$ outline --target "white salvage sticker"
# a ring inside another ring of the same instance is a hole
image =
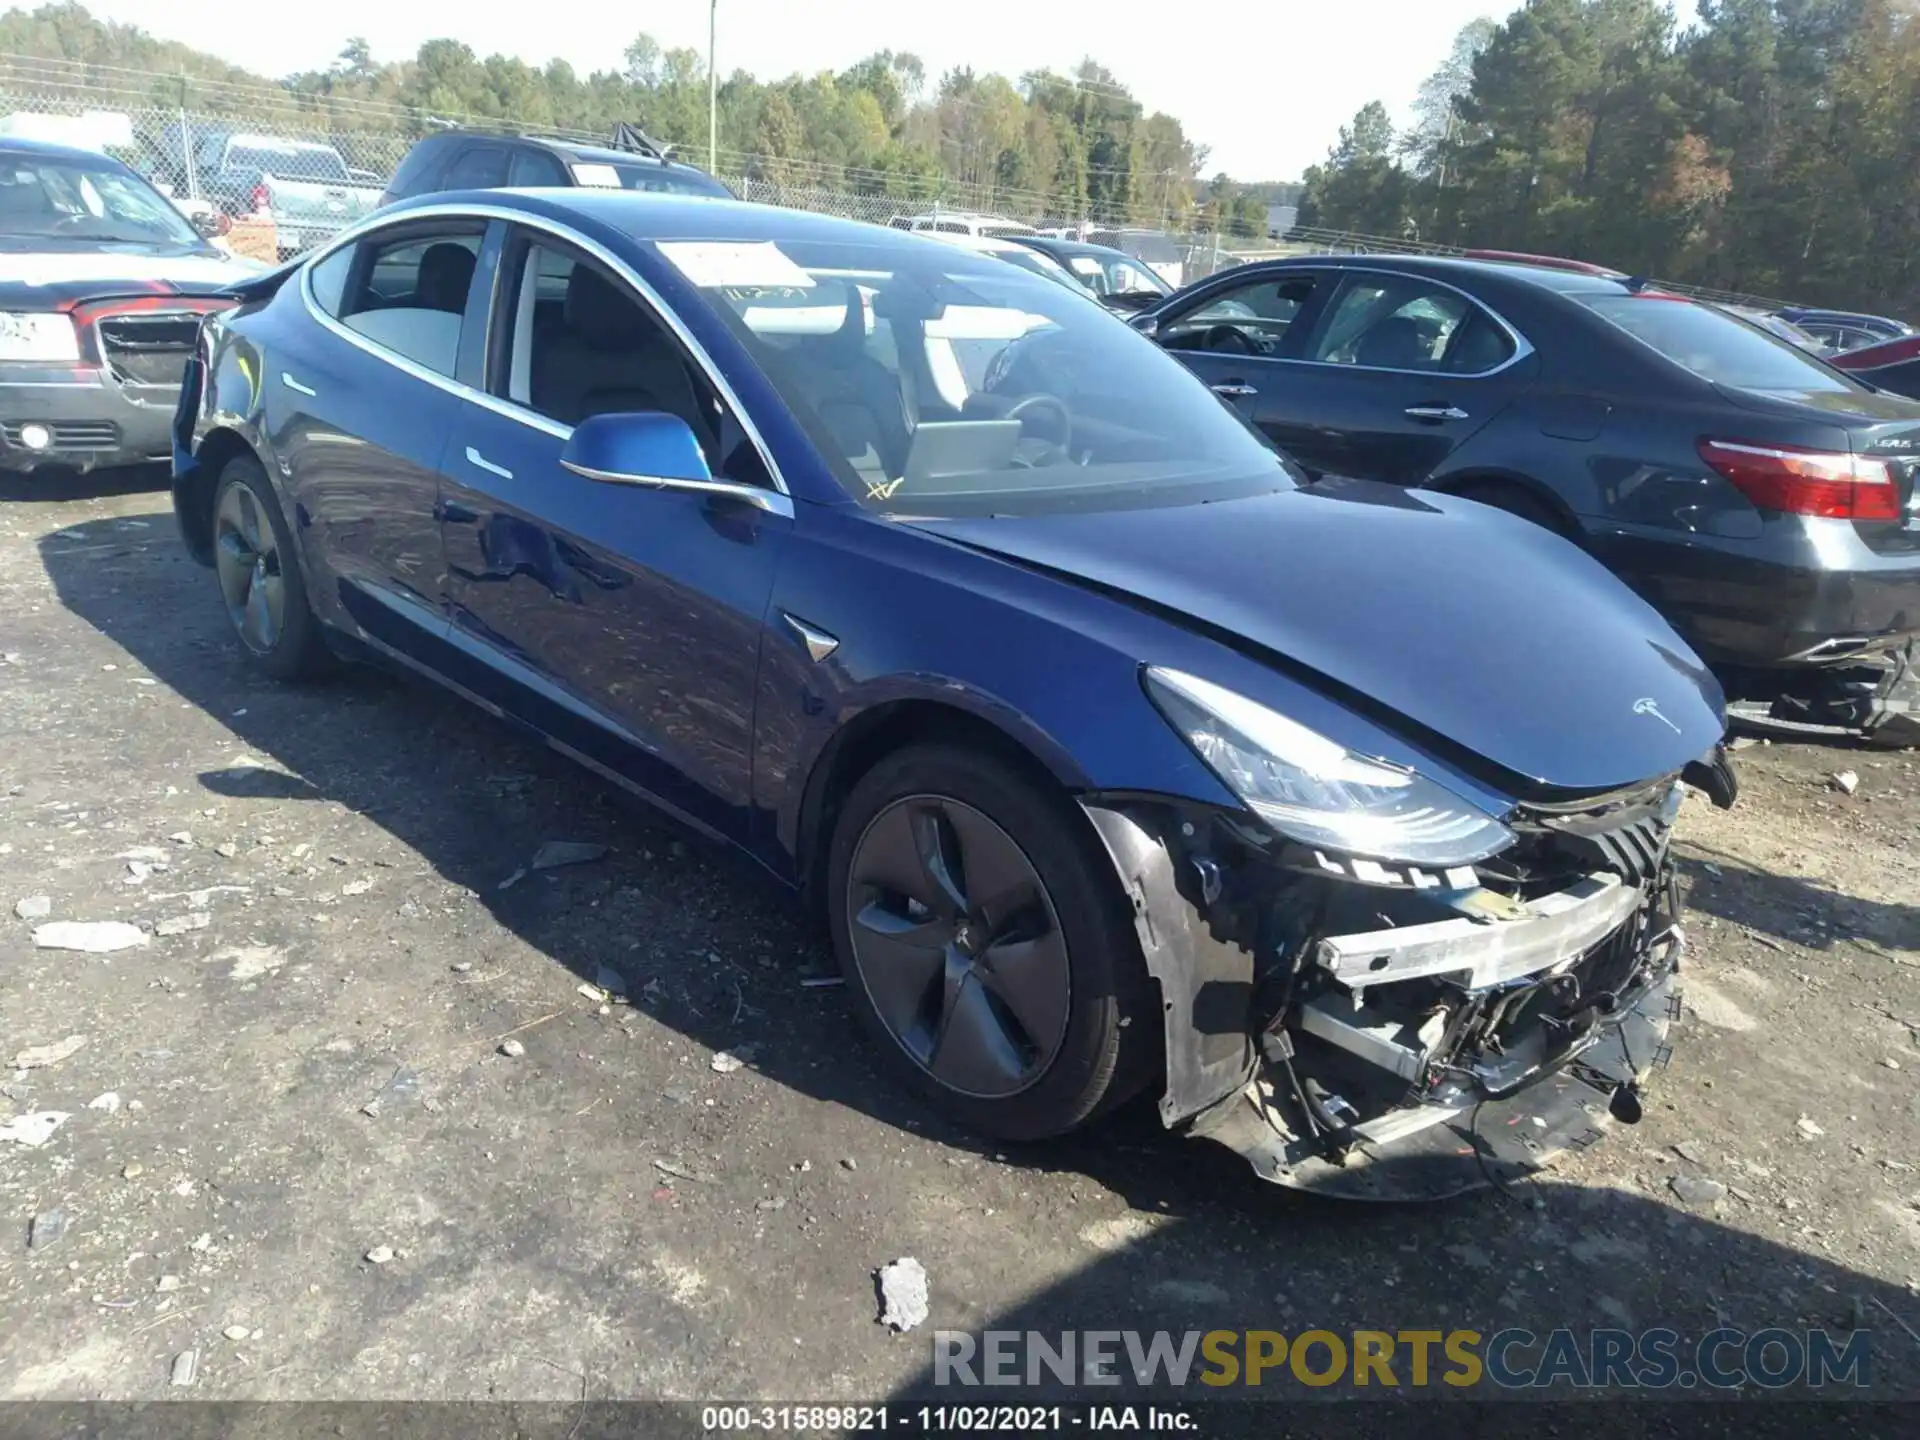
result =
[[[693,283],[703,288],[812,288],[815,282],[812,276],[789,258],[773,242],[695,242],[665,241],[658,243],[659,251]]]
[[[571,166],[577,185],[584,187],[620,188],[622,184],[618,170],[612,165],[597,163],[577,163]]]

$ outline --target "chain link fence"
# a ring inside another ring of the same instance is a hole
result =
[[[611,137],[491,118],[430,116],[399,107],[348,98],[35,57],[0,54],[0,134],[72,145],[113,155],[147,177],[222,247],[271,262],[307,251],[375,209],[401,159],[421,137],[453,126],[605,146]],[[1110,243],[1133,254],[1177,286],[1263,253],[1242,240],[1144,227],[1102,226],[1046,196],[935,177],[902,176],[826,165],[815,160],[720,152],[717,175],[741,198],[884,225],[900,216],[955,213],[988,216]]]

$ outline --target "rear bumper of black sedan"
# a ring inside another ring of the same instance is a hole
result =
[[[103,368],[87,366],[39,367],[0,365],[0,472],[24,473],[47,469],[84,472],[100,467],[166,462],[172,454],[172,424],[178,387],[123,384]]]
[[[1770,521],[1761,537],[1736,539],[1643,526],[1611,525],[1590,521],[1585,543],[1594,555],[1647,599],[1709,664],[1763,670],[1819,667],[1887,654],[1920,635],[1920,519],[1899,536],[1900,549],[1872,549],[1849,521],[1795,516]]]

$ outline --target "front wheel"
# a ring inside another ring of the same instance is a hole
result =
[[[233,458],[224,469],[215,495],[212,539],[216,573],[229,618],[242,645],[264,670],[282,680],[309,678],[326,670],[330,659],[318,623],[309,606],[290,535],[264,468],[252,455]]]
[[[890,754],[856,784],[836,823],[829,861],[828,898],[834,943],[856,1008],[899,1074],[956,1119],[978,1131],[1016,1141],[1059,1135],[1137,1092],[1149,1075],[1155,1019],[1145,969],[1115,873],[1065,796],[1049,792],[995,756],[931,744]]]

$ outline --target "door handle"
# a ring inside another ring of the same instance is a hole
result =
[[[468,445],[465,449],[465,457],[468,463],[481,470],[501,478],[509,480],[513,479],[513,472],[488,460],[472,447]]]
[[[458,524],[472,524],[480,518],[477,512],[457,503],[451,503],[443,500],[436,503],[435,518],[443,523]]]
[[[287,388],[307,397],[313,397],[318,394],[314,389],[298,381],[287,372],[283,371],[280,378],[283,385]]]
[[[1457,421],[1469,418],[1468,413],[1456,406],[1416,406],[1407,408],[1404,413],[1409,418],[1425,421]]]
[[[1210,386],[1211,391],[1223,398],[1231,399],[1248,398],[1257,396],[1257,388],[1239,381],[1217,383]]]

